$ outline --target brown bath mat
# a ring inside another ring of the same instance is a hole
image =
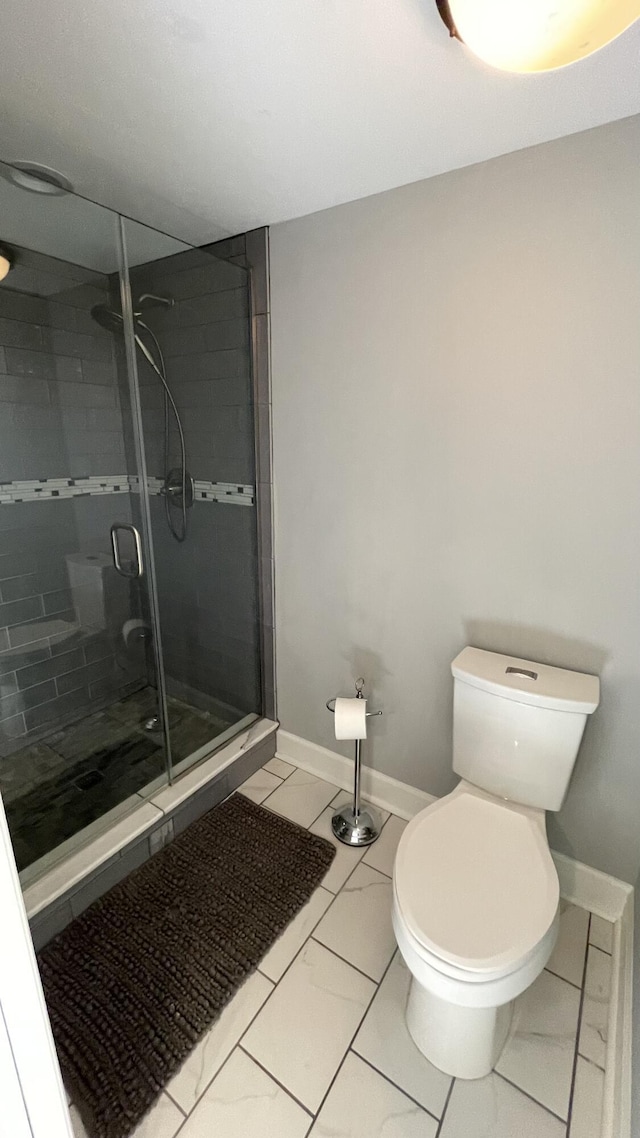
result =
[[[332,844],[237,794],[199,819],[168,846],[85,911],[39,954],[40,972],[63,1075],[91,1138],[128,1138],[164,1086],[321,881],[335,854]]]

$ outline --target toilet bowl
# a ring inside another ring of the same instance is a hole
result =
[[[546,810],[559,810],[566,794],[586,722],[599,703],[599,678],[467,647],[451,664],[454,677],[453,770],[462,777],[455,790],[415,816],[402,835],[395,858],[392,921],[399,949],[412,975],[406,1011],[406,1024],[416,1045],[431,1063],[449,1075],[465,1079],[481,1078],[492,1071],[507,1038],[514,1000],[534,982],[552,954],[558,931],[559,882],[546,837]]]
[[[395,859],[392,921],[397,942],[412,977],[406,1013],[407,1025],[416,1045],[434,1065],[452,1076],[470,1079],[483,1077],[494,1067],[509,1030],[513,1000],[537,978],[552,953],[558,930],[559,880],[547,845],[544,811],[501,801],[462,780],[452,793],[419,813],[405,829]]]

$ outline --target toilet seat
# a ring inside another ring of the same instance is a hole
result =
[[[493,981],[523,967],[547,937],[558,912],[559,882],[547,843],[543,811],[500,800],[462,781],[450,795],[423,810],[409,823],[399,843],[394,870],[394,911],[423,961],[452,979],[469,983]]]

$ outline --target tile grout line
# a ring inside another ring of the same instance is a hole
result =
[[[265,768],[261,767],[242,784],[237,788],[237,792],[242,794],[256,805],[262,805],[262,801],[257,801],[251,797],[243,788]],[[272,775],[272,777],[279,779],[278,785],[270,790],[268,794],[274,793],[283,784],[285,780],[279,778],[279,776]],[[264,772],[270,774],[272,772]]]
[[[584,960],[583,967],[582,984],[579,1007],[572,1074],[568,1111],[567,1124],[567,1136],[569,1137],[571,1129],[576,1077],[577,1073],[578,1060],[580,1056],[579,1051],[583,1010],[584,1006],[587,970],[589,955],[592,914],[590,912],[588,925]]]
[[[327,907],[317,919],[300,947],[297,951],[292,959],[286,967],[279,978],[279,979],[274,981],[268,974],[260,969],[260,965],[257,966],[257,970],[268,980],[276,987],[284,977],[286,973],[290,968],[294,962],[294,961],[300,954],[310,939],[314,939],[313,934],[325,915],[329,910],[335,899],[336,895],[332,895],[332,900]],[[316,889],[309,899],[309,902],[314,895],[317,889],[324,888],[321,882],[316,888]],[[324,891],[331,894],[331,890],[326,890]],[[367,979],[371,980],[371,977],[367,977]],[[323,949],[327,946],[322,945]],[[277,942],[277,939],[274,943],[274,946]],[[272,993],[270,993],[268,999],[270,997]],[[333,953],[337,956],[339,954]],[[299,912],[303,912],[300,909]],[[284,935],[285,929],[282,935]],[[327,951],[331,951],[329,948]],[[349,963],[347,960],[345,963]],[[267,952],[271,950],[269,949]],[[364,973],[361,974],[365,975]]]
[[[331,801],[324,806],[322,808],[316,817],[313,818],[308,825],[304,825],[287,816],[282,814],[268,805],[268,799],[281,787],[277,787],[272,790],[260,804],[272,812],[280,817],[283,817],[304,829],[308,830],[311,826],[315,824],[324,812],[331,805]],[[285,782],[294,774],[293,770],[288,777],[281,781]],[[301,769],[303,768],[295,768],[295,770]],[[321,782],[325,780],[317,780]]]
[[[167,1089],[166,1086],[161,1093],[166,1095],[168,1099],[172,1102],[183,1116],[184,1116],[185,1121],[188,1116],[180,1105],[173,1097]],[[158,1099],[156,1102],[160,1100]]]
[[[303,828],[308,829],[316,823],[321,817],[325,810],[329,809],[332,805],[333,801],[337,796],[338,793],[343,793],[347,794],[350,792],[347,790],[343,791],[341,787],[336,787],[336,793],[333,797],[319,812],[316,817],[313,818],[307,826],[303,826]],[[278,814],[280,813],[267,806],[268,798],[280,788],[276,787],[270,792],[260,804],[271,810],[272,812],[277,814],[281,817],[287,817],[286,815]],[[382,824],[380,830],[380,837],[387,823],[392,816],[392,812],[387,811],[387,817]],[[294,770],[290,772],[290,774],[282,782],[286,781],[293,775],[294,771],[305,769],[294,766]],[[318,782],[326,782],[327,780],[322,779],[318,776],[312,775],[313,778],[317,779]],[[366,854],[366,850],[375,844],[375,842],[371,842],[366,848],[365,846],[365,852],[362,856],[364,857]],[[345,843],[341,843],[347,848],[358,848],[356,847],[350,847]],[[327,785],[334,786],[336,785],[327,782]],[[294,819],[289,818],[288,821],[294,821]],[[295,823],[299,825],[303,825],[301,823],[297,822]],[[284,761],[290,761],[288,760],[281,760]],[[276,757],[278,757],[276,753]]]
[[[242,1039],[264,1007],[277,985],[262,973],[260,975],[272,985],[272,989],[268,994],[263,1003],[259,1006],[239,1038],[232,1047],[229,1053],[216,1069],[204,1088],[186,1115],[187,1119],[191,1117],[196,1108],[200,1103],[214,1081],[233,1053],[239,1046]],[[219,1020],[216,1020],[209,1030],[211,1030]],[[179,1109],[184,1113],[184,1110],[176,1103]],[[203,1036],[200,1042],[207,1036]],[[234,995],[238,995],[237,991]]]
[[[563,1118],[537,1099],[529,1092],[525,1090],[517,1084],[494,1068],[491,1073],[495,1075],[516,1090],[551,1116],[562,1123],[563,1126],[567,1127],[567,1120]]]
[[[425,1107],[412,1095],[401,1087],[392,1079],[378,1068],[368,1059],[357,1051],[353,1043],[347,1053],[350,1053],[355,1055],[376,1073],[408,1099],[412,1102],[437,1123],[440,1124],[440,1118],[431,1111]],[[447,1099],[450,1092],[451,1086],[447,1093]]]
[[[273,985],[273,988],[256,1014],[243,1032],[236,1044],[236,1046],[241,1044],[259,1012],[264,1008],[272,997],[275,991],[284,978],[303,951],[310,939],[311,941],[313,932],[324,914],[324,912],[314,926],[312,930],[309,934],[284,970],[278,981],[271,980],[265,973],[261,972],[261,975]],[[323,945],[321,947],[330,952],[332,951]],[[372,983],[376,984],[370,977],[366,977]],[[338,956],[334,952],[333,956]],[[258,972],[260,970],[258,965]]]
[[[229,1057],[237,1050],[241,1051],[250,1061],[254,1063],[274,1082],[279,1086],[281,1090],[304,1110],[306,1114],[310,1116],[312,1123],[315,1119],[315,1116],[309,1107],[305,1106],[299,1098],[289,1089],[253,1055],[238,1042],[234,1048]]]
[[[597,1063],[589,1058],[579,1051],[578,1054],[579,1058],[586,1063],[595,1070],[603,1074],[606,1073],[606,1068],[601,1066]]]
[[[556,978],[568,984],[576,990],[581,991],[581,986],[577,984],[549,968],[547,966],[542,970],[552,975]]]
[[[442,1115],[439,1122],[436,1134],[436,1138],[440,1138],[444,1124],[448,1108],[452,1095],[454,1086],[456,1081],[455,1077],[452,1077],[450,1086],[446,1097]]]
[[[238,1045],[236,1044],[231,1050],[219,1067],[215,1074],[208,1083],[206,1087],[180,1125],[178,1129],[172,1137],[175,1138],[183,1131],[185,1126],[190,1120],[193,1114],[199,1106],[214,1080],[219,1075],[230,1060]]]
[[[368,869],[379,873],[390,881],[393,879],[388,875],[381,872],[383,871],[376,870],[367,863],[364,863],[364,859],[362,855],[350,871],[338,890],[335,893],[331,890],[324,886],[322,881],[319,886],[325,888],[327,892],[332,893],[332,900],[328,906],[324,915],[329,912],[336,900],[345,888],[356,871],[362,864],[366,864]],[[309,935],[311,937],[317,926],[317,924]],[[311,825],[315,824],[316,819]],[[329,867],[328,873],[331,867]],[[335,955],[339,955],[337,952]],[[345,962],[349,963],[351,962],[347,961]]]
[[[329,947],[319,940],[311,933],[307,940],[312,940],[318,945],[329,952],[338,959],[351,967],[366,979],[379,986],[383,979],[378,980],[366,973],[359,967],[344,957],[339,954],[336,950]],[[385,973],[395,954],[395,946],[391,956],[391,959],[385,967]],[[331,908],[330,904],[326,912]]]
[[[389,969],[395,953],[387,966],[379,983],[374,982],[374,990],[365,1008],[358,1024],[346,1047],[343,1056],[315,1113],[314,1119],[317,1119],[333,1087],[348,1054],[352,1050],[354,1042],[367,1015],[383,981]]]

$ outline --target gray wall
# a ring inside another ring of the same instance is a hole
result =
[[[0,285],[0,482],[125,474],[129,468],[125,456],[119,377],[113,339],[89,316],[92,305],[109,301],[109,279],[99,273],[24,249],[15,249],[15,267]],[[109,526],[114,520],[131,520],[129,494],[0,504],[0,753],[6,755],[128,689],[141,675],[141,661],[128,659],[118,639],[124,618],[137,612],[136,597],[114,577],[112,624],[103,634],[72,633],[75,617],[66,564],[67,553],[109,552]],[[70,635],[45,636],[47,622],[54,619],[69,625]]]
[[[588,727],[567,802],[550,824],[552,846],[633,883],[640,867],[640,705],[640,516],[637,488],[640,483],[640,165],[640,118],[634,118],[275,227],[271,231],[271,299],[277,567],[279,712],[283,728],[348,754],[334,739],[325,700],[363,673],[385,715],[372,729],[366,760],[388,774],[438,795],[451,789],[452,658],[466,643],[602,675],[602,705]]]

